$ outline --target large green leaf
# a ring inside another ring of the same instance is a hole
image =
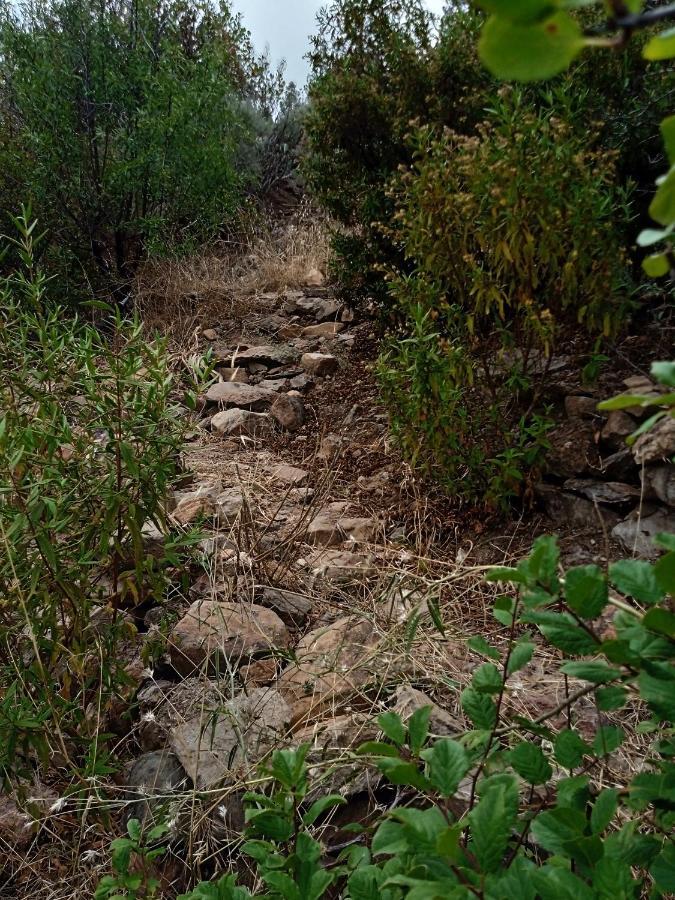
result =
[[[664,226],[669,226],[675,222],[675,169],[671,169],[664,179],[660,182],[655,195],[649,207],[649,214],[655,221]]]
[[[489,731],[494,727],[496,720],[496,707],[489,695],[477,691],[471,688],[467,688],[462,693],[460,698],[462,707],[465,713],[476,727],[476,728]]]
[[[590,748],[577,732],[570,729],[565,729],[557,735],[554,746],[554,755],[557,762],[566,769],[572,769],[581,765],[585,754],[590,753]]]
[[[493,663],[483,663],[475,672],[472,678],[471,683],[473,689],[479,692],[490,694],[499,693],[502,688],[502,675]]]
[[[506,798],[507,788],[501,784],[496,784],[487,791],[468,816],[471,830],[471,848],[483,872],[493,872],[499,867],[507,847],[512,828],[515,820],[513,808]]]
[[[675,56],[675,28],[671,28],[662,32],[649,40],[643,50],[643,57],[649,60],[660,60],[669,59]]]
[[[641,602],[651,604],[659,602],[664,597],[664,591],[658,583],[654,569],[650,563],[640,560],[621,560],[612,564],[609,570],[610,580],[619,591]]]
[[[433,747],[423,752],[422,756],[428,765],[428,778],[432,785],[445,797],[450,797],[454,795],[462,779],[467,773],[470,763],[467,755],[462,745],[452,739],[443,739],[436,742]]]
[[[546,79],[554,76],[565,70],[583,48],[584,40],[578,23],[567,13],[559,12],[542,21],[524,25],[516,24],[498,16],[492,16],[484,26],[479,43],[480,57],[488,69],[497,77],[504,80],[514,80],[526,82]]]
[[[479,5],[486,11],[510,22],[523,24],[540,20],[555,11],[555,4],[549,0],[479,0]]]
[[[599,834],[606,830],[614,818],[617,809],[618,801],[618,791],[614,789],[604,789],[598,796],[593,806],[591,817],[591,829],[594,834]]]
[[[597,565],[586,565],[571,568],[565,574],[565,598],[569,607],[581,617],[587,619],[596,618],[608,603],[608,592],[606,576]]]
[[[576,678],[594,683],[603,683],[611,681],[621,676],[621,670],[613,668],[602,662],[571,662],[563,665],[560,669],[563,673]]]
[[[542,750],[539,746],[529,742],[523,741],[516,746],[509,754],[509,762],[517,773],[531,785],[545,784],[552,776],[552,769]]]
[[[528,639],[520,639],[513,647],[508,661],[507,674],[509,676],[519,671],[531,661],[535,648],[535,643]]]

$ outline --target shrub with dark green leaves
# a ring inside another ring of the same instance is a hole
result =
[[[3,6],[0,28],[0,192],[3,208],[13,210],[30,198],[34,213],[49,232],[49,241],[75,275],[80,264],[91,277],[125,281],[144,250],[159,251],[169,246],[197,246],[234,223],[254,174],[246,165],[246,147],[256,139],[246,104],[269,101],[264,75],[252,52],[249,36],[227,3],[121,2],[82,0],[49,0],[45,3]]]

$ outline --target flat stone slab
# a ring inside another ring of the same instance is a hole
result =
[[[277,397],[275,392],[259,386],[235,382],[218,382],[210,387],[206,393],[206,402],[225,408],[236,408],[258,412],[262,412],[268,409]]]
[[[172,729],[169,742],[174,753],[198,789],[203,790],[240,778],[251,770],[284,737],[291,719],[291,709],[284,697],[274,688],[258,688],[224,703],[220,709],[207,711]]]

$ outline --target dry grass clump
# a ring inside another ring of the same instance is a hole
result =
[[[293,219],[280,225],[262,224],[235,240],[223,241],[192,256],[149,260],[138,271],[132,287],[135,305],[143,319],[151,328],[157,328],[174,340],[180,343],[205,321],[239,318],[247,311],[241,304],[260,294],[299,289],[305,286],[308,273],[315,269],[327,274],[329,250],[328,223],[324,217],[306,204],[300,207]]]

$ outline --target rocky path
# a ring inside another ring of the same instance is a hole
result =
[[[174,529],[201,523],[210,533],[201,545],[203,572],[174,607],[164,654],[139,691],[135,738],[142,752],[129,775],[128,787],[188,798],[194,830],[197,794],[200,826],[220,840],[238,837],[242,827],[241,791],[262,758],[274,747],[310,743],[314,766],[329,773],[327,790],[340,791],[360,808],[344,814],[362,817],[377,799],[374,773],[350,761],[349,750],[376,735],[375,717],[387,708],[409,715],[419,706],[433,704],[432,731],[441,736],[463,728],[458,692],[482,659],[467,648],[466,638],[477,633],[499,646],[505,637],[489,614],[492,599],[470,539],[450,559],[431,558],[394,516],[405,469],[387,447],[386,424],[363,361],[373,340],[368,323],[356,323],[354,313],[318,286],[308,290],[257,296],[233,319],[212,323],[198,334],[199,352],[210,349],[219,377],[204,394],[202,410],[183,457],[189,483],[176,497],[171,515]],[[597,475],[589,480],[588,459],[580,434],[593,441],[596,399],[572,392],[565,402],[567,416],[554,447],[566,483],[537,487],[553,519],[559,507],[571,523],[578,508],[595,529],[595,514],[610,492],[605,516],[615,516],[616,491],[637,503],[641,491]],[[504,701],[513,711],[533,716],[557,703],[564,690],[551,659],[539,654]],[[524,545],[513,545],[514,525],[507,545],[490,542],[483,561],[492,564],[529,547],[533,528],[527,526]],[[445,622],[444,635],[434,626],[431,602]],[[158,629],[161,610],[152,610],[148,627]],[[594,730],[596,712],[589,702],[588,733]],[[602,562],[592,546],[582,561]]]
[[[463,645],[448,638],[431,642],[427,579],[416,572],[417,561],[401,544],[401,531],[383,512],[382,496],[395,476],[387,455],[385,418],[368,394],[371,389],[359,348],[373,338],[368,324],[354,323],[354,312],[319,289],[255,297],[244,319],[213,323],[199,334],[199,350],[211,350],[219,378],[206,391],[199,421],[183,454],[188,484],[175,497],[172,526],[179,529],[201,523],[210,533],[201,544],[203,572],[175,606],[172,622],[162,624],[159,607],[145,617],[150,631],[168,631],[165,653],[140,687],[135,738],[142,753],[129,772],[128,787],[135,791],[193,797],[192,788],[200,791],[201,819],[234,838],[241,828],[240,790],[256,765],[272,747],[310,743],[315,764],[331,763],[330,787],[352,798],[370,792],[373,772],[355,769],[347,751],[375,735],[373,718],[386,707],[410,713],[433,700],[411,683],[432,682],[448,653],[454,670],[469,662]],[[445,735],[455,728],[453,714],[434,703],[436,731]],[[130,809],[133,816],[147,808],[139,800]],[[368,402],[368,415],[355,397]]]

